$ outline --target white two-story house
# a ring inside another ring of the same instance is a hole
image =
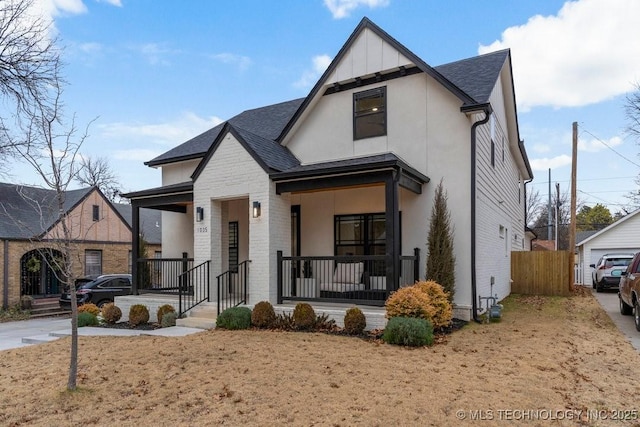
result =
[[[479,314],[478,298],[496,295],[501,299],[510,293],[510,252],[525,250],[525,184],[533,177],[518,127],[510,51],[504,50],[435,67],[431,67],[367,18],[363,18],[307,97],[244,112],[145,163],[162,169],[163,187],[129,193],[134,212],[143,207],[163,210],[162,226],[163,256],[177,259],[185,253],[194,260],[195,269],[176,273],[177,283],[159,284],[150,288],[181,289],[197,302],[205,298],[220,301],[230,298],[246,303],[300,301],[382,305],[390,292],[425,277],[426,245],[435,188],[442,181],[453,226],[456,263],[455,317],[469,319]],[[151,291],[139,285],[137,292]]]

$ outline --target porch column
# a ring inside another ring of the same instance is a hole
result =
[[[140,209],[138,205],[135,200],[132,203],[132,263],[131,267],[132,281],[132,291],[133,295],[139,295],[138,288],[138,276],[137,272],[138,270],[137,266],[139,255],[139,213]]]
[[[391,291],[399,289],[399,272],[400,242],[399,209],[399,195],[397,173],[393,170],[385,180],[385,204],[386,248],[386,276],[387,290]]]

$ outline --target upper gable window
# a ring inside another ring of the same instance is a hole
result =
[[[353,94],[354,105],[354,140],[378,136],[382,136],[387,134],[386,121],[386,87],[381,87]]]

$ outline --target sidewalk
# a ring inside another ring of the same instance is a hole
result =
[[[71,318],[41,318],[21,321],[0,323],[0,351],[48,342],[71,335]],[[93,327],[78,328],[78,336],[136,336],[143,335],[166,336],[183,336],[204,331],[203,329],[176,326],[147,331]]]

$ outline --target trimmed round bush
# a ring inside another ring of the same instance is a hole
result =
[[[231,330],[246,329],[250,328],[251,324],[251,310],[246,307],[233,307],[225,310],[220,314],[216,320],[216,325],[217,327]]]
[[[427,308],[427,320],[430,320],[434,328],[439,328],[449,326],[453,316],[453,310],[452,305],[449,299],[449,295],[440,284],[432,280],[417,282],[414,286],[424,292],[429,296],[430,302]]]
[[[129,314],[129,323],[134,326],[149,322],[149,312],[148,308],[144,305],[140,304],[135,304],[130,307]]]
[[[120,320],[122,316],[122,310],[113,303],[108,303],[103,306],[101,311],[104,321],[109,324],[114,324]]]
[[[98,316],[99,313],[100,315],[100,308],[94,304],[92,303],[87,303],[80,306],[78,306],[78,313],[88,312],[94,315],[94,316]]]
[[[164,314],[160,323],[163,328],[169,327],[176,326],[177,313],[175,311],[171,311]]]
[[[175,308],[171,305],[169,304],[165,304],[161,306],[160,306],[157,311],[157,322],[162,325],[162,319],[164,315],[171,312],[175,312]]]
[[[364,330],[366,326],[366,317],[358,307],[352,307],[346,311],[344,319],[344,328],[347,333],[352,335],[356,335],[361,334]]]
[[[97,316],[90,312],[86,311],[78,314],[78,318],[77,319],[78,323],[78,327],[93,326],[98,326],[99,322]]]
[[[257,303],[254,307],[252,311],[251,318],[251,324],[259,328],[272,328],[276,320],[276,317],[274,309],[271,303],[267,301],[262,301]]]
[[[428,311],[428,306],[430,302],[429,296],[418,288],[414,286],[410,286],[401,288],[391,294],[385,303],[386,315],[387,318],[400,317],[425,318]]]
[[[407,346],[416,346],[432,345],[434,341],[433,331],[433,327],[430,322],[424,319],[418,318],[392,317],[388,322],[382,337],[383,341],[389,344],[393,344]]]
[[[295,328],[299,330],[306,330],[311,329],[315,326],[316,320],[316,316],[314,311],[311,305],[307,303],[298,303],[295,307],[293,313],[293,319]]]

